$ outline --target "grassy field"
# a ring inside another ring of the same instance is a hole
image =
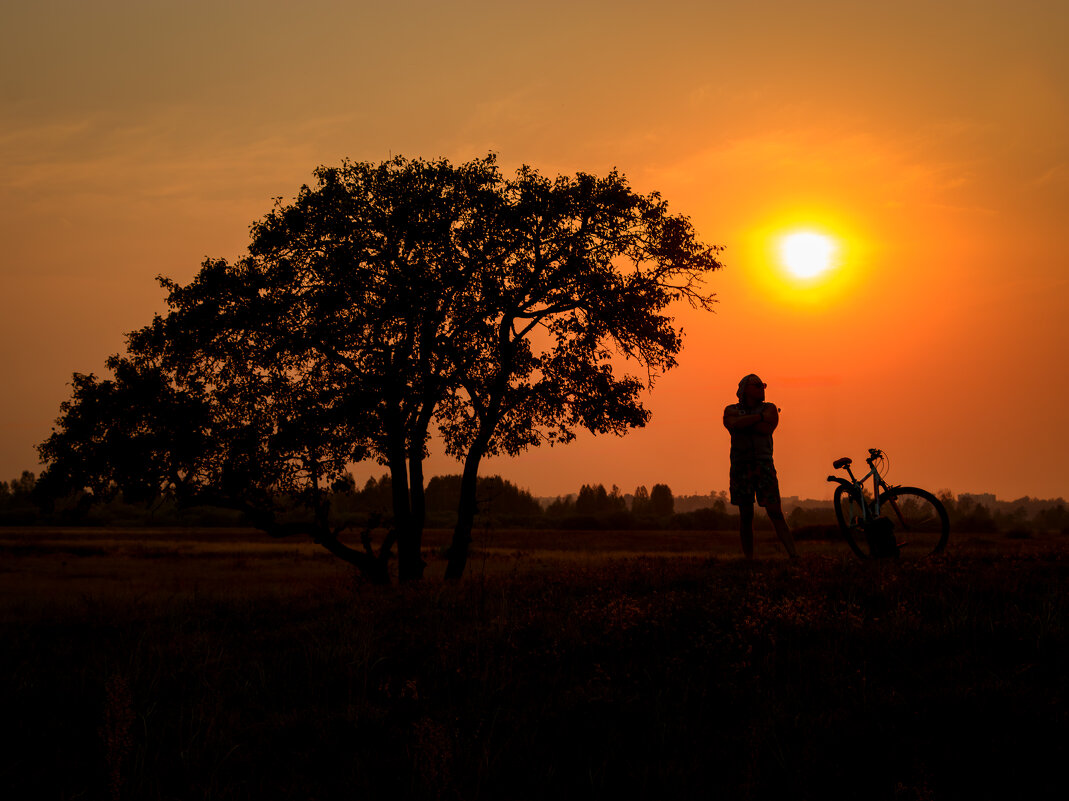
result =
[[[9,744],[0,754],[0,790],[6,798],[392,798],[448,799],[693,798],[1064,798],[1066,787],[1069,633],[1066,626],[1069,541],[1057,534],[1019,539],[954,532],[947,556],[916,564],[860,563],[838,542],[801,542],[799,564],[783,559],[771,535],[759,535],[757,564],[745,565],[731,532],[482,532],[463,583],[440,582],[447,532],[428,532],[428,580],[417,586],[368,587],[315,544],[272,541],[244,530],[0,529],[0,695]]]

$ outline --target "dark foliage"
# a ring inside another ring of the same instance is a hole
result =
[[[666,518],[672,515],[674,511],[674,498],[670,488],[666,484],[660,483],[654,485],[650,491],[649,500],[649,510],[651,515],[656,518]]]
[[[427,512],[423,463],[433,429],[463,463],[448,576],[461,576],[479,503],[478,471],[483,457],[572,440],[577,429],[619,435],[648,421],[640,396],[675,362],[683,341],[667,310],[675,300],[710,309],[713,297],[702,282],[718,268],[717,249],[701,244],[687,218],[670,214],[658,194],[638,195],[621,175],[545,178],[527,166],[506,179],[491,156],[461,165],[396,158],[378,165],[349,162],[316,170],[316,181],[254,225],[247,255],[235,262],[210,259],[185,287],[161,276],[170,311],[128,337],[127,353],[107,360],[112,378],[78,374],[53,434],[38,450],[48,466],[41,480],[50,498],[90,503],[112,499],[232,507],[273,536],[306,533],[377,582],[386,582],[395,547],[400,579],[422,577],[420,548]],[[347,464],[373,458],[390,471],[390,516],[366,521],[359,548],[342,543],[344,527],[331,512],[332,490],[344,484]],[[376,544],[371,535],[378,521],[386,531]]]
[[[528,527],[539,523],[543,514],[541,506],[531,494],[499,476],[479,477],[477,488],[477,501],[476,524],[483,526],[511,526]],[[450,475],[433,477],[428,483],[426,491],[428,518],[438,524],[447,524],[454,521],[461,494],[462,475]]]
[[[34,473],[27,471],[23,471],[20,477],[7,482],[0,481],[0,525],[26,525],[35,522],[39,513],[37,501],[37,482]]]

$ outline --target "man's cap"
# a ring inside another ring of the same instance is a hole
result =
[[[744,394],[746,385],[752,380],[762,385],[763,389],[766,385],[761,380],[759,376],[751,373],[743,377],[739,382],[736,395],[740,402],[744,402]]]

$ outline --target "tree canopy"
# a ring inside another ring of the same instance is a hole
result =
[[[549,179],[527,166],[506,178],[493,155],[464,164],[395,158],[380,164],[348,162],[315,170],[316,181],[253,225],[248,253],[236,261],[208,259],[187,286],[160,276],[170,310],[128,337],[127,352],[107,361],[112,378],[75,374],[73,397],[63,405],[56,430],[38,449],[48,466],[41,480],[55,494],[74,491],[142,498],[171,495],[184,504],[210,503],[243,509],[253,523],[275,535],[305,532],[376,581],[385,581],[394,546],[402,580],[422,576],[421,541],[426,512],[423,465],[433,433],[464,464],[447,576],[463,574],[476,507],[478,470],[483,457],[572,440],[577,430],[621,434],[649,420],[640,395],[675,363],[683,341],[668,312],[678,300],[708,309],[714,300],[704,280],[719,267],[718,248],[701,244],[687,218],[670,214],[659,194],[637,195],[618,172]],[[348,464],[373,458],[390,470],[393,514],[377,544],[369,524],[357,548],[345,544],[330,514],[328,489],[345,477]],[[302,519],[280,519],[277,499],[297,499],[308,512]]]

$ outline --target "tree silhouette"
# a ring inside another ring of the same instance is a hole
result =
[[[654,485],[650,491],[649,502],[648,508],[653,516],[660,518],[668,518],[674,513],[674,497],[668,485],[661,483]]]
[[[423,466],[433,425],[464,465],[447,577],[463,575],[476,508],[478,471],[483,457],[573,439],[577,428],[621,434],[649,419],[638,395],[674,364],[682,342],[666,307],[679,299],[707,309],[713,300],[701,280],[719,266],[716,249],[700,245],[687,218],[670,215],[659,195],[636,195],[618,173],[548,180],[526,166],[507,180],[491,156],[461,165],[396,158],[378,165],[350,162],[316,171],[316,182],[254,224],[248,254],[236,262],[209,259],[186,287],[161,277],[170,311],[128,337],[127,353],[109,358],[110,380],[75,374],[73,398],[63,404],[57,430],[38,448],[48,467],[41,481],[55,494],[88,490],[95,498],[121,491],[127,499],[172,495],[182,504],[210,503],[243,509],[254,524],[275,535],[306,533],[375,581],[385,581],[394,544],[401,580],[422,577],[421,541],[426,515]],[[369,526],[358,549],[344,544],[330,514],[330,496],[351,463],[373,458],[388,468],[393,516],[376,552]],[[280,521],[280,497],[306,509],[303,519]],[[618,372],[630,359],[639,375]]]
[[[528,492],[497,475],[479,478],[478,487],[479,510],[482,515],[491,517],[496,522],[518,518],[528,520],[541,518],[543,514],[542,505]],[[434,476],[426,486],[427,512],[454,514],[458,505],[462,478],[460,475]]]
[[[717,250],[700,244],[688,219],[670,215],[660,195],[637,196],[616,171],[603,178],[583,174],[549,180],[526,166],[495,197],[495,213],[487,225],[494,232],[488,257],[479,258],[487,277],[475,301],[481,312],[465,353],[475,357],[449,398],[443,429],[448,451],[464,460],[458,516],[446,576],[459,578],[465,566],[476,505],[476,481],[481,460],[487,455],[520,453],[531,445],[571,441],[580,426],[594,433],[622,433],[645,424],[650,415],[639,400],[642,391],[652,386],[657,375],[674,366],[683,340],[666,311],[671,301],[684,300],[708,310],[713,300],[701,280],[718,267]],[[641,374],[616,374],[618,362],[636,361]]]
[[[650,499],[649,492],[645,485],[641,485],[635,488],[632,500],[631,511],[637,518],[651,514],[650,507]]]

